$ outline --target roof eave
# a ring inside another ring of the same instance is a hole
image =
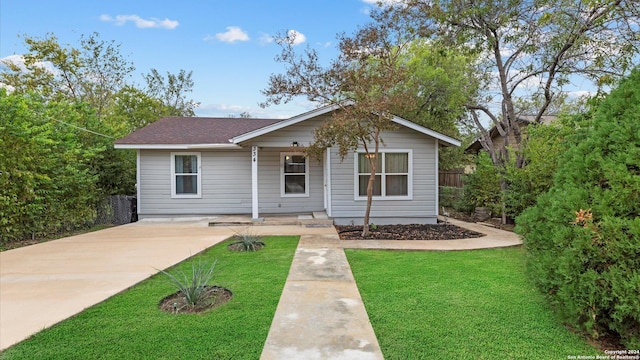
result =
[[[201,149],[214,149],[218,150],[229,149],[238,149],[243,148],[236,144],[114,144],[114,149],[147,149],[170,150],[178,150]]]

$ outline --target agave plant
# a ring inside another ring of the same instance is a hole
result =
[[[244,232],[242,233],[236,233],[235,239],[238,239],[230,245],[239,251],[249,251],[251,252],[259,250],[266,245],[261,241],[261,237],[252,234],[248,232]]]
[[[165,274],[176,287],[183,295],[189,306],[194,307],[201,305],[205,299],[207,299],[211,288],[209,285],[215,274],[214,270],[217,263],[217,259],[210,265],[201,260],[197,262],[194,259],[191,263],[191,273],[180,272],[175,275],[163,270],[158,270],[162,273]]]

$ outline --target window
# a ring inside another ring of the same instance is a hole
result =
[[[309,192],[308,161],[304,155],[293,153],[281,153],[281,197],[309,197]]]
[[[200,153],[171,153],[171,159],[172,193],[172,197],[177,198],[201,198],[201,176]]]
[[[373,193],[374,198],[383,199],[411,199],[412,195],[412,176],[411,171],[412,155],[411,151],[403,150],[405,151],[394,151],[380,152],[376,160],[376,172]],[[363,152],[358,152],[355,159],[356,175],[356,180],[355,199],[365,199],[367,195],[367,188],[371,169],[369,156],[376,156],[373,154],[367,154]]]

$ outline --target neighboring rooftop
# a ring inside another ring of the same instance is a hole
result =
[[[476,154],[483,149],[482,145],[479,139],[470,145],[465,149],[465,153],[469,153]],[[527,126],[533,123],[535,119],[535,115],[518,115],[518,122],[522,125]],[[540,124],[548,125],[558,117],[555,115],[543,115],[540,120]],[[491,138],[494,139],[501,136],[500,135],[495,125],[489,131]]]

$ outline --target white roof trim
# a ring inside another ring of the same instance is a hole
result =
[[[412,122],[394,115],[392,119],[393,122],[424,134],[435,138],[445,143],[447,143],[442,145],[461,147],[461,142],[458,140],[445,135]]]
[[[197,149],[240,149],[241,146],[234,144],[114,144],[114,149],[163,149],[167,150],[172,149],[180,150]]]
[[[341,107],[338,105],[329,105],[298,115],[286,120],[264,127],[230,139],[229,142],[233,144],[237,144],[274,131],[287,127],[314,117],[322,115],[336,110]],[[421,133],[435,138],[441,141],[441,145],[458,147],[462,144],[460,141],[422,126],[397,116],[393,116],[392,121],[396,123]]]
[[[331,112],[340,108],[340,105],[328,105],[290,118],[268,126],[235,137],[229,140],[232,144],[237,144],[274,131],[287,127],[306,120],[315,117]]]

